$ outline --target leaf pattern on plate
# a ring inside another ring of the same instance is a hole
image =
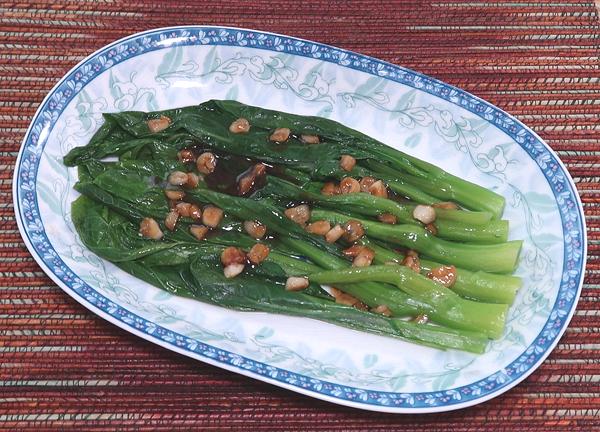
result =
[[[222,59],[216,55],[216,50],[210,50],[202,65],[194,60],[183,60],[181,55],[173,55],[167,54],[157,71],[155,79],[163,88],[169,88],[173,82],[182,80],[203,82],[208,79],[213,79],[215,83],[226,85],[232,84],[237,77],[246,75],[256,82],[266,86],[273,86],[276,90],[288,91],[305,101],[326,103],[330,109],[333,104],[333,100],[329,93],[332,80],[325,79],[316,67],[309,71],[301,78],[297,69],[288,65],[288,57],[279,55],[262,57],[258,55],[246,56],[239,52],[227,59]]]

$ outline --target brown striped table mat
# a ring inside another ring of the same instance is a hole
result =
[[[0,429],[13,431],[72,430],[142,431],[235,430],[436,431],[512,430],[517,431],[600,431],[600,59],[600,2],[567,0],[547,1],[504,0],[370,1],[279,1],[257,0],[242,2],[65,1],[44,2],[0,2]],[[60,77],[82,58],[111,41],[137,31],[178,24],[218,24],[278,32],[343,47],[399,64],[447,81],[492,102],[527,123],[556,150],[576,180],[587,215],[589,245],[588,268],[582,295],[571,325],[550,358],[521,385],[494,400],[466,410],[444,414],[400,416],[359,411],[315,400],[182,357],[139,339],[92,315],[55,286],[34,262],[24,246],[14,220],[11,185],[15,158],[27,127],[39,103]]]

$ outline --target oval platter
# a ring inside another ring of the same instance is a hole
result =
[[[582,284],[586,255],[586,233],[582,207],[572,179],[554,152],[530,129],[500,109],[461,90],[407,69],[345,50],[300,39],[258,31],[222,27],[190,26],[151,30],[123,38],[90,55],[64,76],[41,104],[27,132],[17,160],[13,186],[15,213],[23,239],[38,264],[63,290],[87,308],[121,328],[168,349],[231,371],[331,402],[364,409],[400,413],[420,413],[453,410],[486,401],[518,384],[537,368],[557,344],[575,310]],[[77,195],[72,188],[78,173],[62,165],[62,157],[72,148],[86,143],[102,122],[101,112],[131,110],[156,110],[196,104],[212,98],[227,99],[295,113],[329,117],[504,195],[508,203],[503,217],[511,222],[510,239],[525,239],[517,273],[525,281],[511,309],[503,338],[490,344],[486,353],[478,356],[460,352],[436,350],[378,336],[361,333],[312,320],[270,314],[237,312],[170,295],[125,273],[83,248],[70,221],[70,204]]]

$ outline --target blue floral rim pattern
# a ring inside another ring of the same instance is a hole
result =
[[[549,354],[566,328],[574,310],[581,286],[585,262],[586,239],[583,215],[577,193],[567,172],[550,149],[532,131],[503,111],[461,90],[410,70],[352,52],[295,38],[249,30],[218,27],[189,26],[154,30],[130,36],[106,47],[84,60],[59,82],[40,107],[25,137],[17,163],[13,188],[16,212],[22,233],[31,252],[50,275],[71,295],[101,311],[106,318],[116,321],[146,338],[188,354],[228,368],[318,397],[369,409],[403,412],[444,411],[470,405],[486,400],[515,385],[531,373]],[[36,196],[36,179],[41,155],[52,127],[70,101],[89,82],[112,66],[143,53],[180,45],[220,45],[256,48],[322,60],[381,77],[419,89],[460,106],[492,123],[516,141],[538,165],[553,192],[560,211],[564,236],[564,263],[559,291],[548,320],[533,342],[514,362],[484,379],[468,385],[440,392],[400,393],[373,391],[340,385],[305,376],[249,359],[178,334],[144,319],[112,302],[83,281],[64,263],[49,241],[41,219]]]

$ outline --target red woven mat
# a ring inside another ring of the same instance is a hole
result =
[[[376,1],[337,1],[291,2],[257,0],[237,4],[226,2],[58,2],[0,3],[0,428],[11,430],[223,430],[404,430],[408,431],[553,430],[585,431],[600,430],[600,106],[600,28],[597,5],[592,1],[508,1],[456,0],[380,2]],[[582,296],[569,329],[548,360],[521,385],[494,400],[466,410],[436,415],[408,416],[373,413],[346,408],[308,398],[177,355],[135,337],[98,318],[74,302],[46,277],[23,246],[13,215],[11,181],[15,157],[35,109],[56,81],[83,57],[115,39],[140,30],[176,24],[220,24],[280,32],[351,49],[429,74],[479,95],[520,118],[539,133],[558,152],[578,184],[587,216],[589,243],[588,269]]]

